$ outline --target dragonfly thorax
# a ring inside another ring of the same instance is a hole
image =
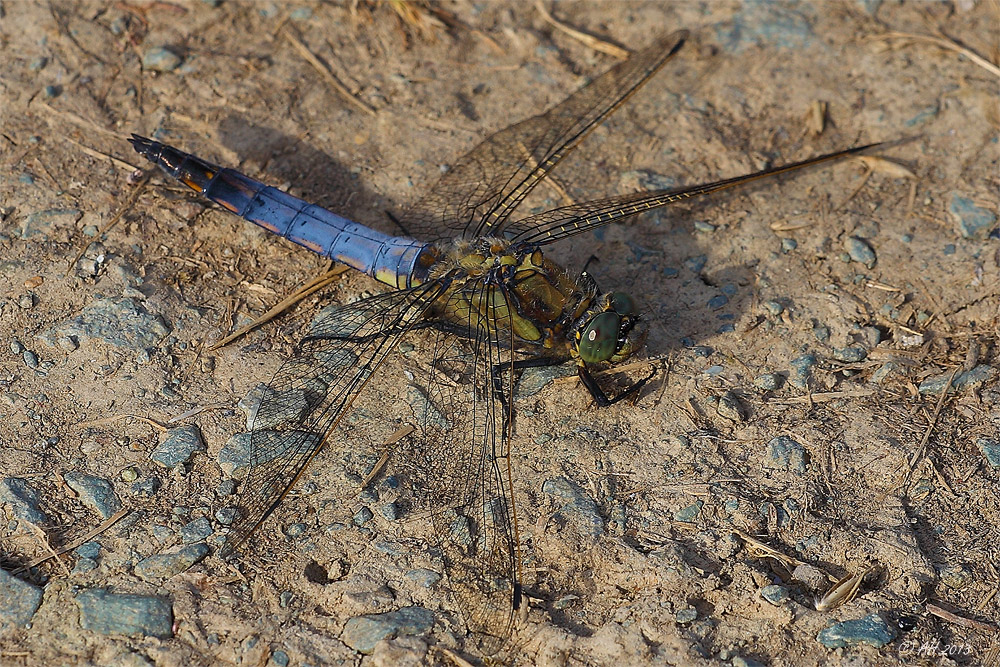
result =
[[[442,259],[432,271],[431,276],[448,282],[451,286],[437,302],[436,315],[469,331],[470,335],[485,328],[491,332],[512,331],[516,348],[534,348],[536,353],[549,356],[572,357],[574,344],[571,333],[578,322],[594,305],[596,291],[591,282],[574,280],[564,268],[547,258],[535,244],[512,243],[500,238],[484,237],[479,239],[455,241],[442,255]]]

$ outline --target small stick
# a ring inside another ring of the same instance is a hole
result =
[[[151,178],[151,172],[147,172],[137,184],[117,213],[113,216],[109,222],[99,229],[95,238],[100,238],[118,223],[124,214],[133,207],[136,201]],[[79,251],[67,265],[67,271],[64,277],[68,278],[73,266],[76,264],[93,242],[88,242],[80,247]]]
[[[326,66],[300,41],[294,36],[290,30],[286,29],[283,32],[286,38],[305,60],[311,64],[327,81],[337,92],[349,102],[364,112],[372,116],[376,115],[376,111],[355,97],[333,74],[327,65]]]
[[[535,6],[545,21],[549,23],[558,30],[581,42],[587,46],[593,49],[620,59],[625,59],[629,57],[629,51],[615,45],[569,27],[556,20],[544,7],[542,0],[536,0]]]
[[[105,418],[91,421],[80,422],[75,425],[79,428],[84,428],[97,426],[101,426],[125,419],[134,419],[146,423],[161,432],[169,430],[166,426],[152,419],[138,415],[128,414],[121,414]]]
[[[277,304],[253,322],[243,327],[208,347],[208,351],[213,351],[226,345],[272,319],[291,306],[332,283],[334,279],[350,267],[338,266],[307,283],[301,288]]]
[[[73,550],[92,539],[96,536],[104,532],[130,512],[130,508],[124,507],[117,512],[102,523],[84,535],[49,555],[37,558],[26,565],[13,571],[12,574],[16,575],[51,559],[62,555]]]
[[[965,627],[979,630],[993,634],[998,631],[996,626],[986,623],[963,617],[948,611],[932,603],[928,602],[925,606],[928,612],[949,622]]]
[[[890,32],[883,35],[876,36],[873,38],[886,40],[897,39],[908,40],[916,42],[922,41],[932,43],[943,48],[963,55],[976,64],[990,72],[996,76],[1000,77],[1000,67],[994,64],[967,48],[961,46],[955,42],[946,38],[912,33]]]
[[[400,428],[389,437],[383,444],[385,451],[380,459],[362,481],[359,487],[359,491],[364,490],[368,485],[382,470],[388,462],[392,453],[391,446],[410,434],[416,430],[414,426],[407,425]]]

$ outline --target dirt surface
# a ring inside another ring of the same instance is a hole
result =
[[[693,33],[682,52],[555,172],[562,190],[543,187],[528,208],[732,176],[852,145],[904,139],[867,162],[851,160],[636,218],[552,250],[574,272],[594,253],[591,271],[603,287],[631,291],[644,305],[651,334],[631,378],[660,369],[638,401],[598,410],[575,377],[522,379],[514,465],[530,609],[500,660],[516,664],[996,664],[1000,607],[1000,390],[996,373],[1000,266],[997,236],[998,168],[998,7],[995,2],[564,3],[550,10],[566,25],[632,49],[681,26]],[[272,375],[323,303],[345,303],[383,288],[351,273],[281,317],[217,351],[207,347],[328,268],[327,262],[195,198],[158,174],[139,187],[132,171],[147,167],[124,140],[134,131],[285,188],[365,224],[394,232],[384,210],[401,211],[483,135],[546,109],[617,61],[553,28],[529,3],[449,2],[406,23],[385,3],[111,3],[1,2],[3,124],[0,289],[0,564],[7,573],[70,546],[66,554],[0,580],[1,664],[453,664],[452,654],[477,662],[431,550],[427,522],[387,517],[385,497],[336,502],[343,460],[406,423],[407,386],[430,361],[418,335],[392,356],[386,377],[360,397],[355,417],[233,565],[218,560],[219,510],[232,502],[224,447],[248,426],[239,402]],[[171,427],[195,425],[205,448],[172,468],[150,459]],[[365,617],[410,608],[434,612],[399,622],[364,655]],[[181,573],[151,571],[147,556],[176,552],[186,543],[207,545]],[[867,572],[853,600],[818,611],[816,601],[837,579]],[[293,44],[290,35],[332,72],[358,103],[348,101]],[[953,40],[985,61],[924,40],[891,38],[896,32]],[[132,633],[109,622],[136,616]]]

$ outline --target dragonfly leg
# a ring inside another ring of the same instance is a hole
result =
[[[622,400],[636,395],[648,381],[654,377],[657,372],[655,368],[650,374],[634,383],[619,395],[613,398],[609,398],[597,381],[586,367],[582,365],[578,367],[578,373],[581,380],[599,407],[608,407]]]

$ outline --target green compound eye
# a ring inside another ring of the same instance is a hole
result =
[[[582,360],[586,363],[595,363],[609,360],[615,354],[621,321],[621,317],[615,312],[607,311],[599,314],[592,318],[583,331],[579,345],[579,353]]]
[[[631,296],[623,292],[615,292],[611,294],[610,301],[612,307],[616,313],[622,316],[637,315],[637,307],[635,302]]]

